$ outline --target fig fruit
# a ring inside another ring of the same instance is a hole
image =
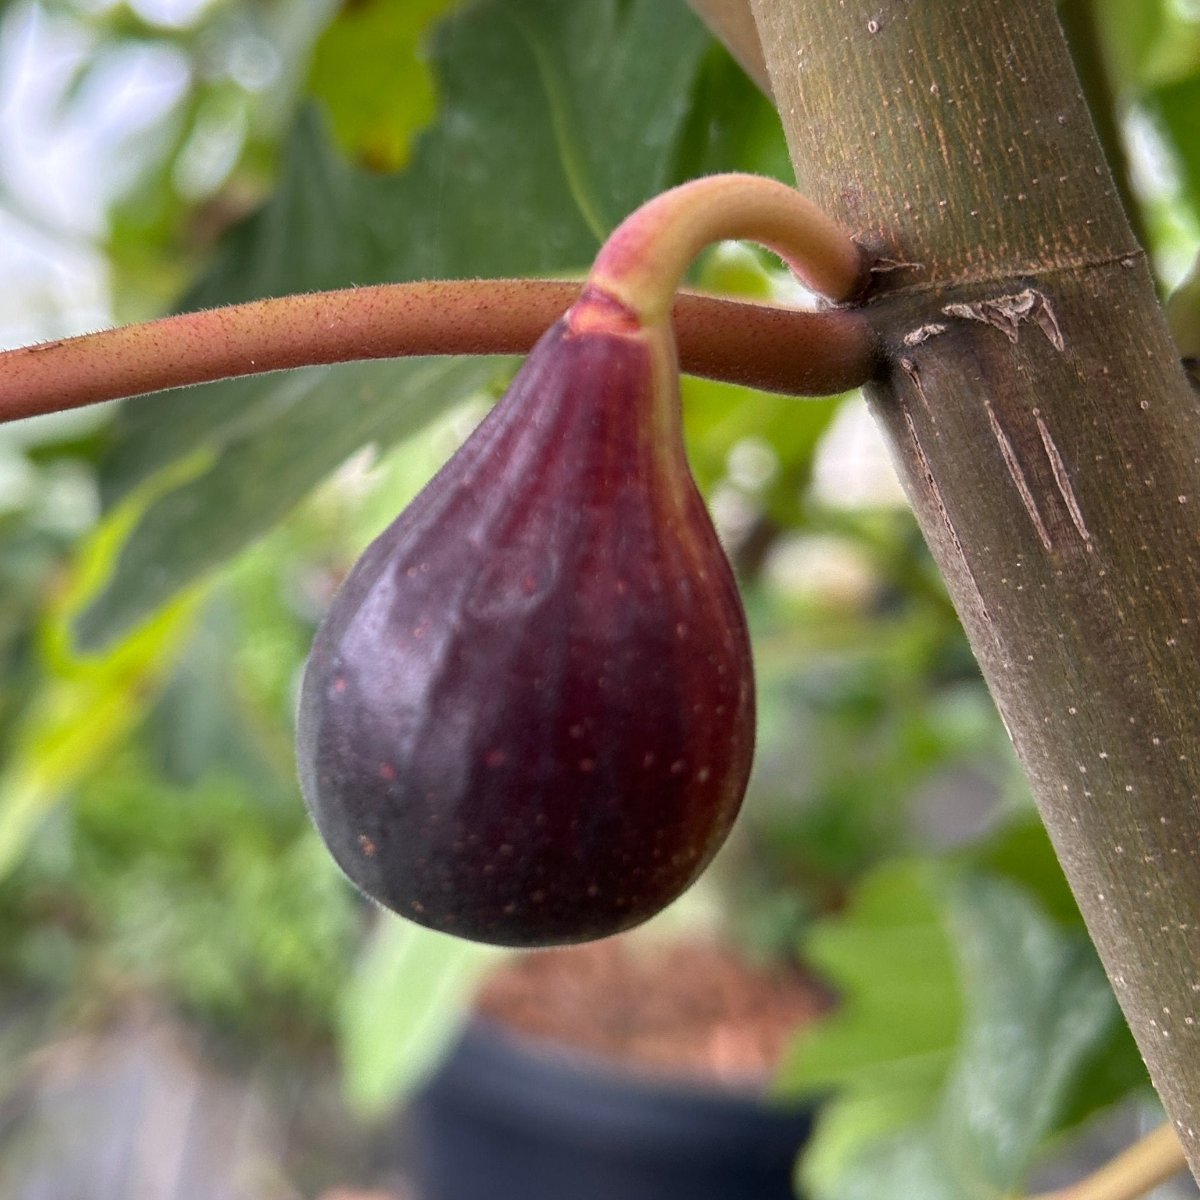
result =
[[[342,870],[369,896],[420,925],[510,947],[592,940],[623,930],[659,911],[693,882],[721,844],[739,808],[751,764],[754,722],[750,648],[737,587],[684,457],[673,334],[666,320],[646,322],[602,290],[591,287],[534,348],[505,396],[421,494],[369,548],[348,575],[316,637],[302,686],[298,739],[301,782],[312,816]]]

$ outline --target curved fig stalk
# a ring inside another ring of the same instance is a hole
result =
[[[759,176],[732,173],[704,177],[673,188],[642,205],[617,228],[603,246],[588,277],[589,284],[615,298],[648,323],[664,316],[690,262],[707,244],[724,239],[755,240],[778,254],[798,278],[819,294],[836,301],[851,301],[864,289],[869,275],[867,257],[844,229],[806,197],[786,185]]]

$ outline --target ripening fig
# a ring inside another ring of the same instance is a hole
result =
[[[540,340],[502,401],[421,495],[367,551],[343,586],[313,646],[300,708],[301,777],[313,815],[340,866],[365,892],[406,917],[466,937],[508,945],[540,945],[601,937],[642,921],[679,895],[712,857],[736,815],[750,769],[754,725],[750,649],[735,582],[683,456],[672,345],[659,331],[632,327],[614,306],[586,298]]]
[[[722,843],[738,811],[752,762],[754,703],[750,647],[736,584],[684,458],[674,338],[667,317],[671,294],[696,240],[656,264],[664,217],[650,205],[650,242],[630,218],[605,248],[580,299],[534,348],[505,396],[423,492],[368,549],[343,584],[316,638],[301,689],[298,739],[300,776],[307,804],[338,864],[366,894],[422,925],[499,945],[532,946],[581,941],[616,933],[658,912],[691,884]]]

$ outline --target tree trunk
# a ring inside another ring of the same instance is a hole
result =
[[[1132,235],[1082,99],[1051,0],[903,0],[751,0],[771,82],[789,139],[799,186],[895,265],[881,277],[869,311],[890,358],[890,377],[869,390],[920,521],[946,579],[1105,966],[1195,1173],[1200,1174],[1200,504],[1200,408],[1178,363],[1143,254]]]

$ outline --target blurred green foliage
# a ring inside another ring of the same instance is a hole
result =
[[[339,876],[312,833],[294,782],[290,743],[295,687],[314,625],[352,559],[447,456],[509,377],[511,361],[367,363],[238,381],[0,433],[0,864],[0,985],[9,999],[36,997],[45,1023],[101,1010],[143,991],[250,1044],[311,1052],[341,1045],[352,1095],[374,1111],[419,1077],[449,1032],[481,961],[452,942],[421,937],[375,914]],[[863,435],[855,397],[800,402],[689,378],[683,388],[691,460],[740,572],[755,640],[761,715],[756,774],[742,824],[711,876],[729,930],[761,953],[809,955],[842,991],[840,1014],[805,1037],[780,1076],[781,1089],[837,1090],[805,1175],[817,1196],[973,1194],[954,1169],[963,1153],[986,1165],[989,1196],[1016,1185],[1046,1139],[1145,1082],[938,576],[881,462],[851,489],[847,475]],[[21,0],[4,9],[0,47],[30,15],[63,23],[90,48],[61,92],[62,119],[85,108],[125,54],[152,46],[178,67],[179,86],[149,132],[128,140],[122,185],[107,194],[94,246],[106,256],[114,313],[129,316],[314,288],[437,275],[580,272],[613,223],[652,192],[707,170],[744,169],[791,177],[775,113],[678,0],[364,0],[350,4],[209,0],[172,23],[150,5]],[[1200,17],[1168,0],[1098,0],[1104,88],[1129,136],[1122,161],[1143,201],[1157,262],[1175,275],[1200,238]],[[785,294],[777,268],[758,252],[719,247],[697,267],[705,286],[762,296]],[[0,210],[20,208],[0,178]]]

